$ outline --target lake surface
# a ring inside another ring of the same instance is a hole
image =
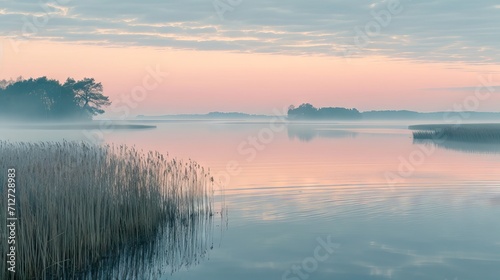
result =
[[[406,279],[457,279],[499,279],[500,271],[500,155],[497,147],[476,147],[453,143],[435,145],[428,143],[414,143],[406,123],[351,123],[337,124],[317,123],[286,125],[278,123],[241,121],[166,121],[146,123],[157,125],[157,129],[134,131],[103,131],[104,142],[132,145],[145,150],[156,150],[183,159],[191,158],[210,169],[219,185],[216,192],[219,200],[223,197],[228,216],[215,222],[213,248],[197,265],[179,270],[164,279]],[[36,131],[40,140],[85,139],[80,131]],[[1,133],[0,139],[32,139],[29,131]]]

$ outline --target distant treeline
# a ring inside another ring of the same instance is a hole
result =
[[[288,112],[288,120],[312,120],[329,119],[352,120],[358,120],[362,119],[367,120],[442,120],[454,122],[462,120],[500,120],[500,113],[494,112],[432,112],[426,113],[404,110],[394,110],[374,111],[360,112],[354,108],[350,109],[338,107],[331,107],[317,108],[307,102],[298,107],[290,106]]]
[[[103,88],[101,83],[97,83],[93,78],[85,78],[79,81],[69,78],[62,84],[57,80],[41,77],[35,79],[31,78],[27,79],[19,78],[16,80],[4,80],[0,81],[0,119],[16,120],[45,121],[90,120],[94,116],[104,113],[103,107],[107,106],[111,104],[108,97],[103,95]]]
[[[157,119],[180,120],[213,119],[236,119],[234,120],[243,119],[261,119],[270,118],[270,116],[264,115],[249,114],[238,112],[211,112],[206,114],[188,114],[166,115],[154,116],[138,115],[137,118],[140,119]]]
[[[404,110],[386,110],[384,111],[368,111],[362,113],[364,119],[383,120],[388,120],[392,119],[397,120],[442,120],[454,123],[459,122],[465,120],[500,120],[500,112],[481,112],[463,111],[457,112],[453,111],[443,112],[419,112]]]
[[[312,105],[308,103],[305,103],[296,108],[293,105],[289,107],[288,112],[288,118],[292,120],[295,119],[353,119],[353,120],[362,118],[361,113],[356,109],[351,109],[336,107],[332,107],[316,108]]]

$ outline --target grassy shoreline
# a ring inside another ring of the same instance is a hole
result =
[[[0,141],[0,181],[4,184],[7,179],[5,170],[15,167],[17,175],[16,202],[18,221],[16,239],[17,253],[16,278],[6,274],[6,244],[2,242],[2,254],[0,258],[3,279],[48,279],[73,278],[125,246],[133,246],[155,238],[164,225],[190,220],[206,215],[212,215],[213,180],[205,169],[193,161],[184,162],[167,158],[156,152],[143,153],[125,146],[101,146],[70,142],[56,143],[12,143]],[[0,209],[6,209],[7,188],[1,187]],[[7,234],[6,224],[2,223],[0,233]],[[0,218],[6,221],[6,211],[0,211]]]

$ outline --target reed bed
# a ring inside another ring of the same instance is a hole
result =
[[[410,127],[410,129],[418,129],[421,131],[413,131],[413,138],[417,140],[445,140],[466,142],[473,143],[500,143],[500,125],[496,124],[469,124],[460,126],[446,125],[438,125],[416,126]]]
[[[454,141],[437,141],[426,139],[414,139],[413,143],[418,144],[429,145],[449,150],[478,154],[500,154],[500,145],[493,143],[477,143]]]
[[[123,280],[128,279],[155,280],[159,279],[164,275],[170,275],[179,270],[184,268],[186,269],[201,262],[206,256],[209,250],[213,248],[213,240],[214,224],[212,215],[196,215],[187,220],[179,220],[181,219],[170,220],[165,227],[162,227],[157,237],[148,242],[142,243],[138,246],[129,246],[123,247],[117,255],[118,257],[105,258],[95,265],[84,274],[78,276],[78,278],[87,280],[102,279],[116,279]]]
[[[7,233],[5,222],[1,223],[2,249],[0,260],[1,275],[5,279],[73,279],[82,277],[104,260],[111,260],[121,252],[129,252],[128,256],[140,253],[146,255],[155,252],[144,248],[154,247],[150,241],[167,238],[174,241],[172,246],[177,247],[188,242],[180,237],[190,226],[212,216],[213,192],[213,180],[208,171],[192,160],[185,162],[168,158],[157,152],[144,153],[131,147],[107,145],[101,146],[70,142],[32,143],[18,143],[0,142],[0,179],[2,183],[0,205],[0,219],[6,222],[6,210],[7,197],[5,185],[8,168],[16,168],[17,178],[16,198],[18,223],[16,231],[17,259],[15,276],[6,272],[6,261],[7,245],[4,238]],[[103,279],[129,279],[120,274],[121,270],[111,278],[101,275]],[[87,279],[98,279],[87,274]],[[196,244],[191,250],[202,247]],[[140,247],[139,251],[131,250]]]

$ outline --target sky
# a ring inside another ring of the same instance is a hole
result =
[[[45,76],[63,81],[70,76],[77,79],[92,77],[103,84],[105,94],[109,96],[114,105],[107,110],[107,115],[132,117],[139,114],[150,115],[189,113],[206,113],[212,111],[237,111],[259,114],[272,114],[290,106],[307,102],[319,107],[326,106],[356,108],[362,111],[396,109],[427,111],[467,110],[500,111],[500,2],[488,0],[465,1],[437,0],[354,0],[350,1],[328,0],[321,1],[215,0],[73,1],[69,0],[13,1],[0,0],[0,79]]]

